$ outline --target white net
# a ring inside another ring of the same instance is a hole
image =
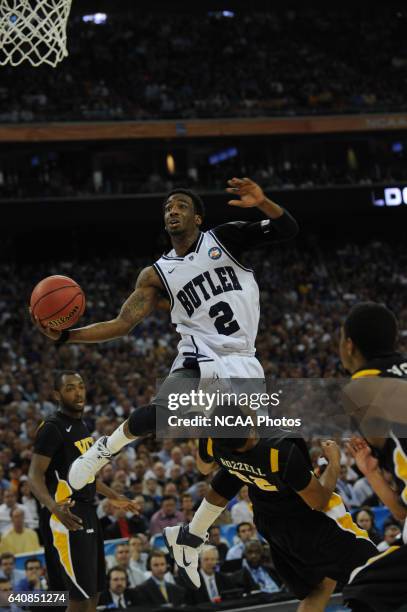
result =
[[[66,45],[67,41],[66,28],[72,0],[0,0],[0,65],[8,65],[16,66],[25,61],[29,61],[33,67],[45,63],[54,67],[68,54]]]

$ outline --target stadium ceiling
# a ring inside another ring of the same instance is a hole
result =
[[[289,8],[301,3],[296,3],[295,1],[271,0],[251,0],[249,4],[246,0],[195,0],[189,3],[184,0],[172,0],[170,4],[167,0],[73,0],[72,9],[72,14],[80,14],[88,12],[99,12],[114,13],[122,11],[130,11],[139,12],[146,8],[150,11],[158,10],[191,12],[198,12],[214,10],[226,10],[241,9],[251,11],[253,8],[262,9],[277,7]]]

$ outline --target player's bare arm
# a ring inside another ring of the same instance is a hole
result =
[[[246,177],[241,179],[237,178],[234,178],[228,181],[229,187],[225,190],[229,193],[240,197],[240,199],[233,199],[229,201],[229,205],[245,208],[256,207],[264,213],[268,218],[276,219],[283,215],[284,211],[280,206],[268,198],[266,196],[260,186],[249,178]]]
[[[124,495],[119,494],[110,487],[101,481],[99,477],[96,480],[96,491],[100,494],[109,499],[113,506],[117,508],[121,508],[127,512],[132,512],[137,515],[139,514],[139,504],[133,500],[128,498]]]
[[[386,480],[379,466],[378,460],[372,454],[372,450],[365,440],[358,437],[353,437],[348,445],[350,451],[356,462],[356,465],[367,479],[373,490],[386,507],[387,506],[394,517],[403,522],[407,516],[407,509],[400,502],[397,494]]]
[[[74,501],[68,500],[64,503],[58,504],[48,491],[45,480],[45,474],[51,461],[50,457],[45,456],[34,453],[32,457],[28,475],[28,480],[31,491],[41,504],[48,508],[51,513],[56,515],[57,517],[67,529],[74,531],[82,529],[82,519],[72,513],[70,510],[74,505]]]
[[[316,510],[324,510],[326,507],[335,489],[340,470],[340,452],[339,448],[335,442],[329,440],[322,443],[323,454],[329,462],[323,475],[318,479],[313,475],[310,482],[306,488],[298,492],[304,501],[312,508]]]
[[[197,468],[201,474],[206,475],[207,475],[214,471],[218,469],[219,465],[214,461],[210,463],[203,461],[203,460],[200,455],[198,449],[197,457],[196,455],[196,460]]]
[[[96,323],[80,328],[69,330],[69,334],[68,343],[94,343],[103,342],[119,338],[126,335],[139,323],[153,311],[157,304],[162,294],[165,290],[158,275],[152,266],[143,269],[138,277],[134,291],[127,299],[123,305],[117,317],[111,320]],[[35,323],[42,333],[54,341],[58,341],[61,336],[61,332],[48,327],[44,328],[36,318]]]

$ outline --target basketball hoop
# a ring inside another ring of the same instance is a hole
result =
[[[66,34],[67,22],[69,16],[72,0],[0,0],[0,65],[6,65],[17,66],[26,60],[34,67],[46,63],[54,67],[68,54],[66,46],[67,38]]]

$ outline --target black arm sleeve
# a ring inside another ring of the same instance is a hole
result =
[[[212,455],[208,452],[209,444],[209,439],[207,438],[202,438],[204,439],[199,439],[199,455],[203,462],[208,463],[212,463],[214,460],[213,453]]]
[[[34,445],[34,452],[38,454],[52,458],[56,453],[63,442],[57,426],[50,422],[46,422],[38,429]]]
[[[312,476],[309,463],[295,443],[291,442],[287,449],[287,451],[281,459],[280,455],[280,465],[281,479],[292,488],[296,491],[301,491],[307,487],[311,480]]]
[[[231,474],[225,469],[221,468],[214,476],[211,482],[211,486],[214,491],[219,495],[229,501],[235,497],[240,490],[245,484],[241,479]]]
[[[242,253],[253,248],[279,242],[293,238],[298,232],[298,224],[286,209],[283,215],[276,219],[269,218],[256,222],[249,222],[239,221],[227,223],[214,228],[213,232],[218,239],[230,253],[234,258],[239,258]]]

